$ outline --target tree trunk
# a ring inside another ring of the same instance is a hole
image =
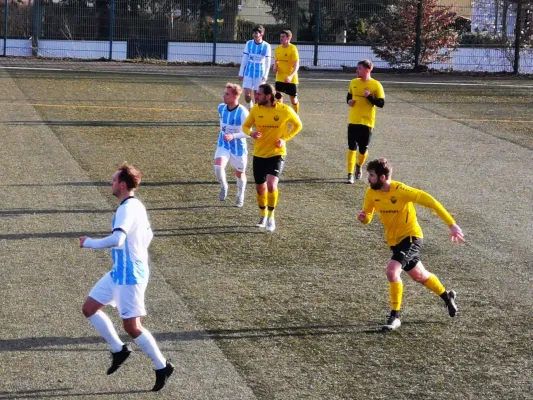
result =
[[[507,24],[508,14],[509,4],[509,0],[505,0],[503,1],[502,14],[502,28],[501,30],[502,38],[506,40],[507,38]]]
[[[225,0],[222,14],[223,20],[221,40],[224,41],[234,41],[236,38],[236,22],[238,10],[238,4],[239,0]]]
[[[298,1],[294,0],[291,3],[291,7],[289,17],[289,23],[290,29],[292,33],[292,41],[297,41],[298,34],[299,28],[299,6]]]

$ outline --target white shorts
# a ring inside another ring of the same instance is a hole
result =
[[[145,301],[145,291],[148,284],[142,283],[131,285],[119,285],[114,283],[109,271],[96,283],[89,293],[89,297],[104,305],[110,305],[117,308],[120,316],[123,319],[146,316]]]
[[[260,85],[264,83],[262,77],[257,78],[253,78],[245,76],[244,75],[243,82],[243,88],[246,89],[252,89],[255,91],[257,91]]]
[[[244,174],[246,168],[248,159],[247,154],[241,156],[237,156],[233,154],[227,149],[223,147],[217,147],[214,158],[222,158],[229,161],[231,166],[236,170]]]

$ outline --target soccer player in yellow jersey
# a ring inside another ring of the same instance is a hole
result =
[[[280,91],[289,95],[292,106],[296,113],[299,114],[298,87],[299,54],[295,45],[290,43],[292,36],[292,32],[289,30],[283,30],[280,34],[280,44],[275,50],[275,62],[273,66],[274,72],[276,72],[275,90],[279,93]]]
[[[256,104],[251,110],[242,127],[244,132],[255,139],[253,154],[253,172],[256,185],[257,201],[260,211],[261,218],[257,226],[261,228],[265,226],[268,233],[275,230],[274,212],[278,199],[278,181],[283,169],[286,153],[286,143],[302,130],[302,122],[292,108],[276,100],[276,92],[272,85],[261,84],[256,95]]]
[[[391,306],[391,312],[387,321],[383,326],[383,330],[393,330],[399,328],[401,324],[399,313],[402,301],[403,287],[401,276],[402,270],[406,271],[413,280],[421,283],[443,299],[450,317],[454,317],[457,312],[457,306],[455,300],[456,294],[454,290],[447,291],[436,276],[425,269],[420,259],[420,253],[423,243],[423,234],[417,219],[414,203],[430,208],[445,222],[450,229],[450,236],[453,242],[464,242],[462,230],[439,202],[426,192],[408,186],[400,182],[391,180],[392,167],[385,157],[371,161],[367,166],[369,186],[365,194],[363,210],[357,213],[358,220],[364,224],[370,223],[375,210],[383,224],[387,242],[393,253],[391,258],[386,267],[386,273],[389,284],[389,290]]]
[[[357,78],[350,82],[346,101],[350,108],[348,122],[348,148],[346,156],[348,177],[346,183],[353,184],[355,179],[361,179],[362,171],[362,167],[368,155],[368,147],[370,143],[372,131],[375,125],[376,107],[383,108],[385,96],[383,88],[381,84],[370,76],[373,66],[372,62],[368,60],[363,60],[358,63],[357,70]]]

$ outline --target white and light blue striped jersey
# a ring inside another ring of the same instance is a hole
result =
[[[239,76],[244,76],[252,78],[263,78],[267,80],[271,62],[271,48],[270,44],[264,41],[258,44],[253,40],[249,40],[244,47],[242,63],[240,69]]]
[[[120,285],[131,285],[141,283],[147,283],[149,278],[148,253],[148,248],[151,242],[153,235],[147,215],[146,209],[140,200],[132,196],[127,198],[121,203],[116,212],[112,224],[112,231],[119,230],[126,234],[126,239],[123,245],[112,248],[111,252],[113,263],[113,268],[111,272],[111,277],[114,283]]]
[[[234,110],[229,110],[227,104],[221,104],[218,106],[218,110],[220,121],[220,131],[218,141],[218,147],[223,147],[230,151],[230,153],[236,156],[242,156],[248,154],[246,138],[248,136],[242,131],[242,126],[248,116],[249,112],[243,105],[238,105]],[[238,137],[228,142],[224,140],[224,135],[227,133],[232,134]]]

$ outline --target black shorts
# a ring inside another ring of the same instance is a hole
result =
[[[348,146],[350,150],[356,150],[359,148],[361,154],[365,154],[370,143],[372,133],[372,129],[368,126],[359,124],[348,124]]]
[[[283,156],[276,156],[267,158],[263,158],[254,156],[253,159],[253,169],[254,179],[256,184],[262,184],[266,182],[267,175],[272,175],[278,177],[281,175],[284,165],[285,160]]]
[[[391,259],[397,261],[402,264],[402,269],[406,271],[406,272],[412,270],[420,260],[420,251],[423,245],[423,239],[411,236],[404,239],[396,245],[390,247],[393,252]]]
[[[275,83],[275,89],[277,92],[281,92],[285,93],[290,96],[294,96],[293,97],[297,96],[298,90],[298,85],[296,84],[277,81]]]

